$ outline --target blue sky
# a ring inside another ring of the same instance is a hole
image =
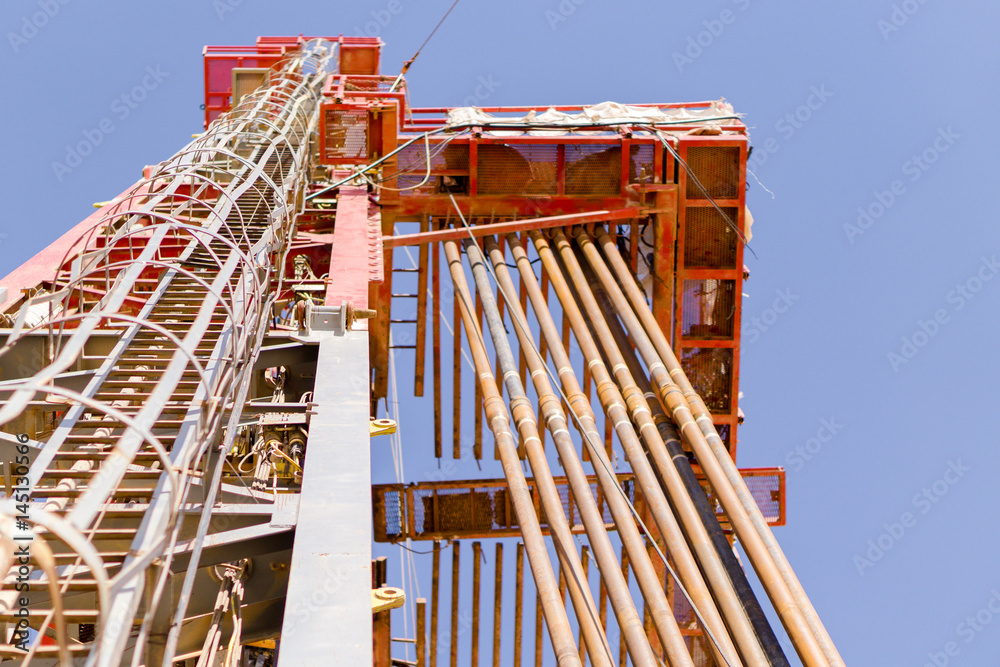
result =
[[[996,157],[999,53],[994,35],[1000,11],[997,4],[924,0],[822,3],[773,3],[721,0],[701,3],[514,0],[489,5],[468,0],[459,4],[407,76],[414,105],[458,105],[491,82],[483,105],[730,100],[751,130],[757,178],[747,196],[755,220],[744,311],[742,466],[784,465],[788,472],[788,525],[776,534],[849,665],[993,664],[1000,649],[1000,619],[987,607],[1000,584],[995,555],[1000,529],[995,481],[1000,463],[995,417],[1000,391],[996,339],[1000,293],[1000,232],[995,205],[987,205],[1000,171]],[[201,128],[203,44],[250,44],[260,34],[376,34],[384,39],[383,72],[393,72],[409,57],[451,3],[447,0],[349,3],[245,0],[163,3],[10,0],[0,10],[0,59],[4,80],[0,274],[6,274],[139,177],[141,166],[167,158]],[[69,171],[52,166],[67,161],[67,147],[89,137],[96,148]],[[423,442],[407,454],[407,478],[433,468]],[[405,406],[399,416],[406,448],[407,420],[420,425],[420,408]],[[454,478],[480,476],[473,461],[460,461]],[[392,468],[379,460],[374,471],[379,482],[392,480]]]

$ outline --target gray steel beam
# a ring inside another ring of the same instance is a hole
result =
[[[315,409],[310,428],[288,586],[278,667],[327,664],[372,665],[371,567],[371,469],[370,465],[368,331],[349,331],[341,336],[321,332],[314,396]]]

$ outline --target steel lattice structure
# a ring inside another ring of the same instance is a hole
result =
[[[523,664],[527,581],[535,588],[534,660],[567,665],[784,665],[788,661],[731,547],[739,539],[803,665],[844,665],[770,529],[784,523],[784,473],[780,468],[741,470],[736,467],[743,251],[752,223],[744,199],[748,145],[744,126],[725,102],[486,109],[410,108],[403,77],[379,75],[380,41],[374,37],[262,37],[251,47],[205,48],[205,132],[0,283],[0,420],[6,496],[2,501],[0,619],[8,628],[0,655],[26,665],[439,665],[478,664],[481,647],[492,647],[492,664]],[[484,442],[494,444],[493,478],[371,484],[371,438],[397,428],[380,410],[390,391],[395,356],[413,351],[414,398],[434,407],[430,433],[399,432],[400,441],[446,460],[446,424],[451,426],[451,458],[484,459]],[[430,541],[431,603],[387,584],[386,559],[371,560],[373,542]],[[480,640],[483,540],[494,541],[492,643]],[[411,604],[415,663],[401,657],[390,610]],[[450,637],[440,627],[440,555],[452,554]],[[504,613],[504,539],[515,539],[514,604]],[[472,591],[470,639],[458,632],[460,590]],[[462,540],[472,539],[472,585],[461,578]],[[443,323],[452,330],[451,368],[444,367]]]

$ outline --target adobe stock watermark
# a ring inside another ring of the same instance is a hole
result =
[[[844,223],[843,228],[848,241],[853,245],[857,237],[861,236],[881,218],[907,190],[905,182],[900,178],[891,182],[886,190],[877,190],[873,192],[874,201],[857,209],[858,216],[855,223]],[[909,176],[910,183],[916,183],[944,153],[948,151],[960,137],[950,126],[937,128],[935,137],[929,146],[903,163],[901,169],[903,176]]]
[[[551,30],[555,31],[560,23],[565,22],[576,11],[577,7],[584,4],[587,0],[561,0],[555,10],[546,10],[544,16],[549,25]]]
[[[462,105],[467,107],[482,106],[482,103],[489,99],[492,95],[503,83],[495,81],[492,74],[488,74],[486,77],[480,76],[477,78],[478,84],[471,95],[463,99]]]
[[[986,629],[1000,613],[1000,591],[994,587],[990,592],[990,596],[983,607],[973,615],[966,616],[955,628],[955,634],[963,640],[966,645],[971,644],[982,631]],[[951,658],[957,657],[961,652],[961,645],[956,641],[947,641],[940,651],[932,651],[927,653],[928,660],[921,667],[945,667],[951,663]]]
[[[93,153],[117,127],[115,119],[119,122],[125,121],[169,75],[158,66],[145,67],[145,75],[138,84],[114,99],[110,105],[110,111],[113,116],[107,116],[98,121],[95,127],[82,130],[82,139],[73,144],[65,146],[66,151],[62,162],[54,160],[51,164],[55,177],[60,182],[82,164],[85,158]]]
[[[827,89],[825,84],[810,86],[809,94],[805,101],[792,111],[787,113],[775,122],[774,128],[783,141],[788,141],[812,119],[815,112],[819,111],[834,94]],[[768,161],[769,156],[776,154],[781,149],[781,143],[775,137],[770,137],[762,142],[755,144],[753,154],[748,158],[747,165],[748,169],[755,172]]]
[[[925,515],[948,494],[952,486],[958,483],[971,468],[965,465],[959,460],[948,461],[948,466],[940,477],[912,497],[911,503],[918,513],[907,511],[902,513],[897,521],[883,524],[884,531],[876,538],[867,542],[867,551],[862,555],[854,555],[853,562],[860,576],[864,576],[866,570],[872,567],[900,542],[907,532],[917,525],[920,515]]]
[[[401,0],[390,0],[383,9],[375,10],[371,10],[370,13],[372,20],[365,22],[363,27],[355,25],[353,35],[363,35],[369,37],[377,37],[390,25],[394,17],[402,13],[403,9],[403,5]]]
[[[786,454],[785,461],[791,467],[793,472],[798,472],[810,461],[820,453],[825,445],[832,441],[836,435],[843,429],[844,425],[837,422],[835,417],[820,418],[820,425],[814,437],[807,439],[804,443],[797,446]]]
[[[283,630],[283,636],[292,637],[298,631],[302,624],[308,621],[315,612],[329,607],[332,600],[335,604],[338,596],[345,583],[353,576],[347,567],[338,566],[335,570],[327,559],[320,559],[320,566],[324,576],[315,578],[308,598],[297,600],[291,607],[286,609]]]
[[[62,7],[69,4],[71,0],[39,0],[36,4],[38,10],[22,17],[20,28],[17,32],[9,31],[7,37],[13,51],[16,54],[35,37],[48,25],[50,21],[58,15]]]
[[[754,343],[777,322],[781,315],[787,312],[800,297],[792,293],[790,289],[779,290],[775,291],[776,296],[770,306],[754,317],[744,318],[742,326],[742,335],[745,343]]]
[[[242,5],[244,0],[213,0],[212,6],[219,20],[224,21],[227,14],[232,12]]]
[[[709,19],[702,21],[704,29],[692,36],[688,36],[683,52],[675,51],[670,55],[679,73],[683,73],[685,67],[691,65],[705,53],[725,31],[727,26],[732,25],[736,20],[738,14],[730,9],[723,9],[716,18]],[[751,0],[730,0],[740,11],[744,11],[751,5]]]
[[[916,329],[909,335],[901,337],[899,349],[887,353],[887,361],[894,372],[898,373],[901,366],[907,364],[935,337],[939,334],[943,326],[951,321],[951,314],[946,308],[938,308],[928,320],[918,320]],[[975,273],[962,283],[958,283],[946,294],[945,301],[952,306],[951,313],[962,310],[1000,270],[1000,265],[995,254],[990,257],[982,257],[981,262]]]
[[[879,19],[876,24],[884,41],[888,42],[890,34],[897,32],[919,11],[922,5],[926,4],[927,0],[905,0],[898,4],[893,4],[888,20],[884,19]]]

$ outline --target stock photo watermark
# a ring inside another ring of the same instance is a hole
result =
[[[957,284],[945,295],[945,302],[951,306],[951,310],[939,307],[928,319],[918,319],[915,330],[911,334],[901,337],[899,349],[887,352],[887,361],[894,372],[898,373],[901,367],[909,363],[951,320],[952,314],[961,311],[1000,271],[1000,266],[995,254],[988,258],[984,256],[973,275],[963,282]]]
[[[808,439],[802,444],[798,445],[784,457],[786,462],[791,468],[794,473],[802,470],[806,463],[814,459],[823,449],[825,445],[832,441],[839,432],[844,429],[844,425],[837,422],[835,417],[820,418],[820,425],[816,432],[815,436]]]
[[[478,77],[476,86],[472,94],[463,99],[462,105],[468,107],[481,106],[483,102],[489,99],[492,95],[503,83],[495,81],[492,74],[488,74],[486,77],[482,76]]]
[[[791,307],[800,297],[792,293],[790,289],[775,290],[776,296],[771,305],[756,316],[743,319],[742,334],[745,343],[754,343],[779,320],[780,316],[788,311]]]
[[[982,608],[974,613],[967,616],[956,626],[955,633],[965,645],[971,644],[982,631],[991,624],[995,617],[1000,615],[1000,591],[994,587],[990,592],[990,596]],[[927,653],[928,660],[921,667],[945,667],[951,663],[951,659],[960,655],[963,646],[956,641],[947,641],[939,651],[932,651]]]
[[[853,245],[858,237],[864,235],[907,191],[907,186],[903,179],[894,179],[885,190],[873,190],[873,201],[866,205],[858,207],[856,223],[844,223],[843,228],[848,241]],[[930,145],[904,162],[900,168],[903,176],[907,176],[910,183],[915,183],[940,159],[941,155],[949,151],[960,137],[950,126],[939,127]]]
[[[110,104],[111,115],[103,117],[94,127],[81,130],[82,139],[73,144],[66,144],[63,161],[53,161],[51,165],[55,177],[60,182],[82,164],[84,160],[118,128],[117,122],[123,122],[146,100],[151,92],[157,89],[170,74],[161,70],[161,65],[145,67],[145,74],[139,83],[117,97]]]
[[[853,558],[853,562],[860,576],[864,576],[866,570],[871,568],[901,541],[907,533],[919,523],[919,517],[930,512],[972,468],[962,463],[961,459],[949,461],[942,475],[932,483],[924,487],[912,497],[911,504],[916,512],[907,511],[902,513],[897,520],[890,523],[883,523],[884,531],[876,538],[867,541],[867,550],[862,554],[856,554]]]
[[[735,23],[739,13],[727,8],[721,11],[717,17],[701,21],[704,28],[692,36],[687,37],[685,48],[681,51],[674,51],[671,56],[674,63],[679,73],[683,73],[685,67],[691,65],[705,53],[725,31],[726,27]],[[751,4],[751,0],[731,0],[733,4],[741,11],[745,11]]]
[[[928,0],[906,0],[897,4],[893,4],[889,15],[887,19],[879,19],[876,24],[884,41],[888,41],[892,33],[897,32],[908,22],[910,18],[918,13],[922,5],[926,4]]]
[[[803,103],[777,120],[774,124],[774,131],[779,134],[782,141],[788,141],[812,119],[815,113],[821,109],[834,94],[826,88],[826,84],[810,86],[809,94]],[[755,144],[753,154],[748,158],[747,167],[749,171],[756,171],[767,162],[770,156],[778,153],[781,147],[781,143],[776,137],[770,137],[759,143]]]
[[[17,32],[9,31],[7,37],[13,51],[16,54],[34,38],[58,15],[64,5],[68,5],[72,0],[39,0],[36,4],[38,10],[22,17],[21,24]]]
[[[358,575],[352,573],[348,568],[340,566],[334,570],[324,558],[320,560],[324,576],[315,580],[309,597],[303,601],[297,602],[285,611],[285,620],[282,631],[283,635],[290,638],[296,633],[301,625],[309,620],[314,613],[330,606],[331,602],[335,603],[342,588],[348,580]]]
[[[544,16],[549,25],[551,30],[555,31],[560,23],[564,22],[576,12],[577,7],[584,4],[587,0],[561,0],[555,10],[550,9],[545,12]]]

